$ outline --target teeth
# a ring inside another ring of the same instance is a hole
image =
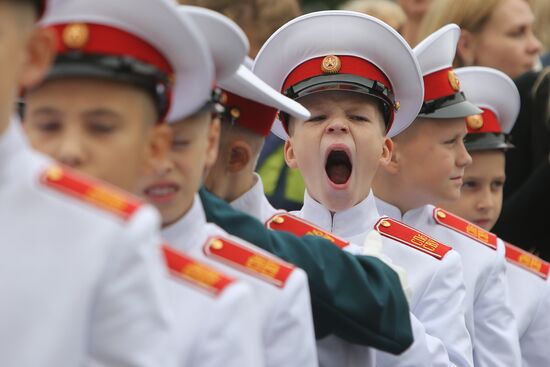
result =
[[[176,191],[174,187],[155,187],[157,188],[152,188],[148,190],[148,194],[155,196],[163,196],[171,194],[175,192]]]

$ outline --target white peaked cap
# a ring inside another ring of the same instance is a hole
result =
[[[376,18],[356,12],[346,11],[320,11],[301,16],[285,24],[274,33],[262,47],[256,58],[253,69],[254,73],[275,89],[282,92],[287,78],[309,62],[315,62],[320,58],[315,70],[321,70],[327,57],[336,56],[337,62],[341,59],[341,66],[331,70],[326,69],[322,71],[326,75],[330,73],[334,84],[339,82],[338,77],[349,81],[349,76],[358,77],[363,80],[372,80],[364,70],[376,69],[391,85],[386,87],[392,90],[394,97],[394,119],[387,135],[391,137],[406,129],[416,117],[422,104],[423,89],[422,76],[415,58],[408,44],[393,28]],[[289,138],[281,124],[274,124],[273,132],[283,139]],[[305,81],[315,79],[316,75],[299,78],[291,87]],[[360,65],[358,68],[350,65]]]
[[[413,49],[424,78],[424,104],[420,116],[430,118],[440,119],[453,118],[460,118],[480,113],[479,109],[467,101],[460,89],[460,80],[453,71],[452,66],[461,32],[459,27],[455,24],[448,24],[431,34]]]
[[[184,96],[181,103],[172,103],[167,117],[168,121],[184,118],[196,112],[209,98],[214,77],[214,67],[205,42],[192,21],[188,18],[178,13],[177,5],[174,1],[168,0],[71,0],[67,1],[55,1],[49,8],[45,18],[41,22],[41,26],[53,26],[59,24],[93,24],[111,27],[131,34],[146,42],[160,52],[169,63],[174,73],[173,95]],[[123,54],[124,44],[119,44]],[[93,32],[89,37],[93,43]]]
[[[223,89],[239,96],[264,105],[271,107],[289,114],[294,117],[301,119],[308,119],[310,115],[309,111],[299,103],[283,95],[271,87],[258,77],[244,65],[241,65],[237,72],[230,77],[219,82],[219,86]]]
[[[512,79],[502,72],[493,68],[476,66],[470,67],[457,68],[456,71],[461,80],[463,90],[469,100],[479,108],[491,110],[496,116],[500,125],[501,129],[504,134],[509,134],[513,127],[520,111],[520,96],[517,88]]]
[[[249,50],[249,42],[246,36],[242,30],[237,24],[227,17],[215,11],[200,7],[181,5],[179,8],[180,13],[191,18],[204,38],[211,53],[214,64],[216,80],[220,80],[228,77],[234,73],[242,63]]]

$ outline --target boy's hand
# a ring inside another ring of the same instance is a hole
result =
[[[383,243],[382,238],[378,232],[372,229],[367,235],[363,244],[362,251],[362,255],[377,257],[393,270],[396,272],[399,278],[400,282],[409,303],[412,296],[412,291],[409,285],[407,273],[403,268],[393,264],[392,260],[387,256],[382,253]]]

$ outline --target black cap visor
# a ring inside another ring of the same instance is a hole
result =
[[[509,149],[514,147],[510,142],[507,135],[500,133],[473,133],[467,135],[464,141],[466,148],[468,152],[472,152],[490,150],[501,150],[505,151]]]
[[[98,55],[88,55],[77,52],[59,55],[47,76],[45,80],[51,80],[64,78],[77,77],[100,79],[130,84],[143,89],[150,94],[154,101],[160,121],[163,119],[168,111],[169,105],[168,93],[170,86],[170,82],[166,74],[154,67],[129,57],[125,57]]]
[[[484,112],[467,100],[462,91],[449,96],[425,102],[424,103],[418,116],[425,118],[443,119],[460,118],[483,113]]]
[[[378,82],[352,74],[327,74],[313,77],[302,81],[290,87],[284,91],[284,95],[295,100],[318,92],[337,91],[354,92],[364,94],[377,99],[381,102],[385,124],[387,126],[392,117],[395,104],[395,99],[392,91],[382,84]],[[283,119],[281,120],[285,123],[286,117],[282,113]]]

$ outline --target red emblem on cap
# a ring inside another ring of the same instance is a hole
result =
[[[208,240],[204,247],[204,251],[207,256],[221,261],[230,266],[273,284],[282,288],[290,276],[294,269],[293,265],[287,263],[280,259],[252,248],[223,237],[213,237]]]
[[[105,183],[81,176],[70,170],[59,166],[52,166],[45,171],[41,177],[41,182],[45,185],[73,197],[94,205],[100,208],[115,214],[125,220],[127,220],[141,207],[142,203],[140,200],[123,191],[109,185]]]
[[[404,244],[408,246],[432,256],[439,260],[443,259],[444,257],[452,248],[409,226],[403,223],[388,217],[383,217],[375,225],[375,229],[382,235]]]
[[[316,226],[311,223],[293,215],[286,213],[282,213],[274,216],[266,222],[266,227],[273,230],[289,232],[299,237],[310,235],[321,237],[331,242],[339,248],[343,248],[349,245],[349,242],[345,241]]]
[[[466,220],[440,208],[435,208],[433,217],[437,223],[451,229],[487,246],[495,250],[497,249],[497,236]]]
[[[550,269],[550,264],[536,256],[524,250],[512,245],[508,243],[505,243],[506,252],[506,258],[509,262],[514,264],[527,270],[537,275],[546,280],[548,276]]]
[[[204,291],[212,295],[218,295],[228,286],[234,282],[234,279],[223,274],[207,265],[200,262],[171,248],[167,245],[163,245],[162,248],[166,264],[173,276],[186,281]]]

